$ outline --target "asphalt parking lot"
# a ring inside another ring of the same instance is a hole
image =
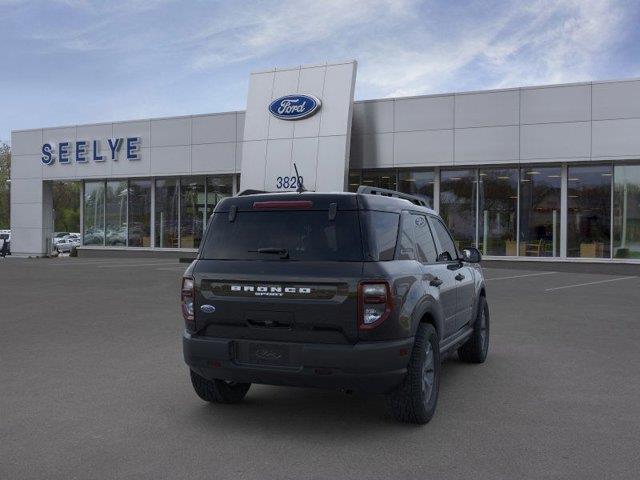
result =
[[[638,478],[640,467],[640,273],[625,275],[489,268],[486,272],[493,330],[489,358],[484,365],[470,366],[452,358],[445,362],[438,412],[429,425],[419,427],[395,423],[385,411],[383,398],[316,390],[253,386],[243,405],[213,406],[202,402],[193,393],[182,358],[180,338],[182,321],[178,303],[179,280],[185,266],[169,259],[0,259],[0,479],[212,479],[344,479],[449,479]]]

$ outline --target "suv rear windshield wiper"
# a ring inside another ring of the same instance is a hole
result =
[[[273,254],[279,254],[281,259],[290,259],[289,254],[287,249],[283,248],[272,247],[269,247],[265,248],[260,248],[256,250],[250,250],[248,251],[252,253]]]

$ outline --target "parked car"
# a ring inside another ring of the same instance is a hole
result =
[[[392,414],[400,421],[425,424],[434,416],[440,383],[442,357],[455,351],[463,362],[484,363],[489,343],[489,312],[479,250],[470,247],[459,251],[443,220],[418,197],[362,186],[357,193],[266,193],[242,195],[222,200],[216,207],[195,261],[188,267],[182,281],[181,301],[184,320],[183,349],[194,390],[201,399],[214,403],[234,403],[242,400],[252,383],[331,388],[385,394]]]
[[[54,232],[52,239],[52,246],[55,246],[62,239],[70,234],[70,232]]]
[[[80,245],[80,240],[69,236],[67,236],[56,243],[54,248],[60,253],[65,253],[70,252],[72,248]]]
[[[0,230],[0,255],[4,256],[11,255],[11,249],[10,251],[11,241],[11,230]]]

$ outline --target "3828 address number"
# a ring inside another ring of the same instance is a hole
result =
[[[295,189],[299,187],[299,186],[303,184],[303,177],[301,176],[295,177],[297,176],[277,176],[276,179],[276,189]]]

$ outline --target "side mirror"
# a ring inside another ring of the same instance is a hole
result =
[[[473,247],[466,247],[462,249],[462,261],[470,263],[480,263],[482,258],[481,254],[479,250]]]

